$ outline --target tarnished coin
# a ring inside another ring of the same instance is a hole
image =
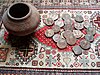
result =
[[[51,29],[49,29],[45,31],[45,36],[48,37],[52,37],[54,35],[54,31]]]
[[[80,15],[76,15],[75,20],[76,22],[81,23],[84,21],[83,17]]]
[[[60,17],[59,19],[55,21],[55,25],[59,25],[57,26],[62,27],[64,26],[64,23],[62,19]]]
[[[67,40],[68,37],[73,35],[72,31],[70,30],[65,30],[63,34],[63,35]]]
[[[73,30],[73,36],[74,34],[75,38],[77,38],[77,39],[82,37],[83,35],[83,33],[79,30]]]
[[[94,27],[90,27],[87,29],[87,33],[92,34],[94,35],[96,32],[96,28]]]
[[[62,38],[58,40],[57,44],[58,48],[63,49],[67,47],[67,43],[65,39]]]
[[[52,29],[54,32],[55,33],[59,32],[60,31],[60,27],[58,25],[54,25],[52,28]]]
[[[69,14],[67,13],[63,13],[62,15],[62,19],[65,21],[69,18],[71,18]]]
[[[68,37],[66,39],[68,44],[70,45],[74,45],[76,42],[76,37],[75,39],[74,35],[68,35]]]
[[[79,46],[77,45],[73,47],[73,51],[76,56],[81,55],[82,54],[82,50],[84,50]]]
[[[58,18],[58,14],[55,12],[51,12],[50,14],[49,12],[49,17],[53,19],[53,20],[57,20]]]
[[[85,28],[89,28],[91,25],[89,21],[84,21],[83,24]]]
[[[80,30],[84,28],[83,23],[75,23],[74,26],[76,29]]]
[[[86,34],[85,37],[86,40],[92,42],[93,42],[94,38],[95,37],[91,34]]]
[[[91,46],[90,42],[86,40],[81,40],[80,45],[84,50],[86,50],[90,48]]]
[[[54,20],[52,18],[48,18],[44,21],[46,25],[50,26],[54,24]]]
[[[54,42],[58,42],[59,39],[61,39],[61,35],[60,34],[56,34],[52,37],[54,41]]]

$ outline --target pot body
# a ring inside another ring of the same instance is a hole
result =
[[[8,31],[10,33],[17,36],[25,36],[34,32],[35,29],[37,28],[40,21],[40,17],[39,13],[35,7],[30,4],[26,3],[21,3],[23,2],[19,3],[16,3],[10,6],[7,10],[3,15],[3,16],[2,20],[5,27]]]

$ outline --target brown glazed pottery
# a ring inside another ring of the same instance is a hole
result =
[[[15,3],[10,6],[9,7],[5,13],[3,15],[3,19],[2,17],[3,23],[5,27],[8,31],[9,33],[17,36],[25,36],[34,32],[35,29],[37,28],[40,21],[40,17],[39,13],[35,7],[28,3],[21,2]]]

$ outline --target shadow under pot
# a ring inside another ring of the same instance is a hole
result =
[[[39,13],[35,7],[28,3],[25,3],[21,2],[19,3],[15,3],[10,6],[9,7],[5,13],[3,15],[3,19],[2,17],[3,23],[5,27],[8,31],[9,33],[17,36],[25,36],[30,34],[33,33],[36,28],[37,28],[40,21],[40,17]]]

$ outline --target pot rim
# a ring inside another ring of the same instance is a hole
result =
[[[14,20],[21,20],[26,19],[29,15],[30,17],[31,11],[29,4],[28,4],[24,2],[18,2],[16,3],[15,3],[10,6],[9,5],[7,16],[8,14],[8,17]],[[17,4],[24,4],[29,7],[29,11],[28,14],[23,17],[19,18],[12,17],[9,12],[10,8],[15,5]]]

